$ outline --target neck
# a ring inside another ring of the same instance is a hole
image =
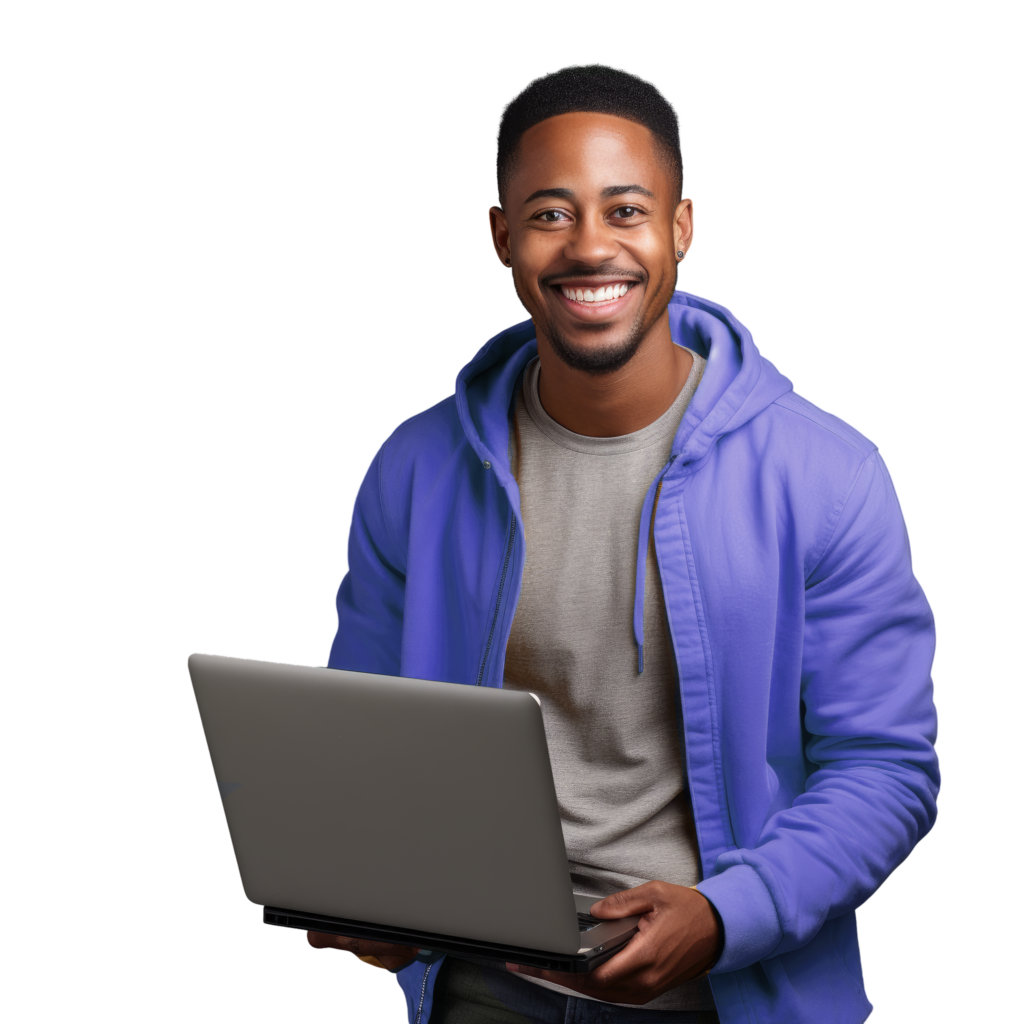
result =
[[[569,367],[558,358],[546,337],[539,330],[537,338],[541,370],[539,385],[541,402],[548,415],[565,428],[581,435],[597,437],[622,436],[644,428],[666,412],[684,386],[692,365],[692,354],[672,342],[667,309],[647,334],[633,357],[624,366],[613,372],[596,376]]]

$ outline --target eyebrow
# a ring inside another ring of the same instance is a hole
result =
[[[601,198],[608,198],[628,194],[640,194],[650,198],[655,198],[654,193],[637,184],[608,186],[601,191]],[[575,195],[572,189],[564,188],[550,188],[535,191],[526,199],[527,203],[537,199],[544,198],[573,199]]]

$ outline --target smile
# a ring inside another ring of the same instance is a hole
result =
[[[576,288],[564,285],[559,286],[562,293],[568,300],[590,305],[613,301],[625,295],[634,285],[622,282],[596,288],[597,289],[578,287]]]

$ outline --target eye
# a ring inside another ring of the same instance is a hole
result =
[[[568,219],[565,213],[559,210],[547,210],[540,213],[536,219],[547,222],[556,222]]]
[[[619,208],[615,211],[615,215],[620,219],[628,219],[639,215],[643,212],[638,208],[634,206],[624,206]]]

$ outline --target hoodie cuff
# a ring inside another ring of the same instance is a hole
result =
[[[755,869],[746,864],[737,864],[699,883],[696,887],[713,905],[721,918],[724,930],[724,944],[721,956],[710,973],[717,974],[741,969],[769,956],[782,940],[783,932],[773,900],[765,884]]]

